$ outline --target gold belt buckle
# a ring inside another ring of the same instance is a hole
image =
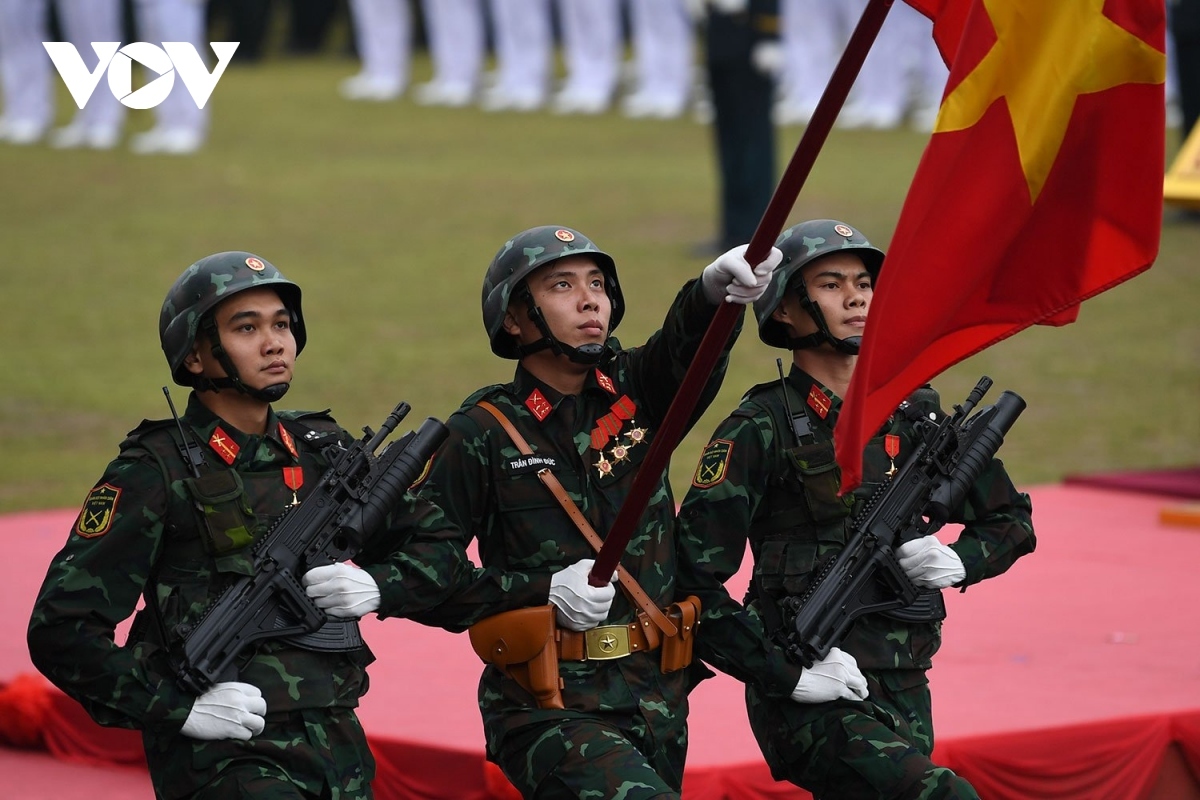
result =
[[[611,625],[594,628],[584,632],[585,638],[585,653],[588,660],[609,660],[627,656],[631,653],[628,627],[623,625]]]

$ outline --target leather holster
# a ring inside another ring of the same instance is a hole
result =
[[[693,649],[695,633],[702,604],[696,596],[690,596],[667,607],[666,614],[676,626],[678,632],[673,637],[664,634],[661,647],[661,672],[668,673],[682,669],[693,661]]]
[[[504,612],[485,619],[472,626],[468,632],[474,650],[483,661],[499,668],[535,698],[539,709],[564,709],[561,691],[563,684],[558,671],[558,650],[556,640],[556,608],[549,604]]]

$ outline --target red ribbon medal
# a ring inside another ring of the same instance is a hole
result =
[[[636,404],[627,395],[623,395],[610,407],[610,411],[598,420],[591,434],[591,446],[600,454],[596,466],[602,478],[608,475],[612,472],[612,462],[608,461],[603,450],[607,443],[618,436],[625,422],[632,419],[636,411]],[[627,457],[628,447],[617,445],[613,451],[614,459],[619,462]],[[597,376],[604,377],[598,370]]]
[[[884,449],[890,460],[890,468],[886,474],[889,477],[893,476],[896,471],[894,460],[899,453],[900,447],[900,439],[898,435],[892,434],[886,434],[884,440]]]
[[[293,494],[292,506],[299,504],[296,492],[304,484],[304,477],[302,468],[298,466],[282,468],[283,480],[286,486],[292,490]]]

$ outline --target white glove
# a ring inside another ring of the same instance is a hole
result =
[[[750,56],[751,65],[761,74],[773,78],[778,77],[782,71],[784,64],[784,52],[783,47],[777,40],[761,41],[752,48]]]
[[[588,581],[588,576],[594,565],[594,559],[584,559],[552,575],[548,599],[557,609],[556,616],[559,624],[575,631],[585,631],[595,627],[606,618],[615,595],[615,589],[612,584],[617,578],[615,570],[608,584],[601,587],[594,587]]]
[[[263,731],[266,704],[259,689],[252,685],[239,682],[222,682],[215,684],[196,699],[186,721],[181,729],[183,735],[202,740],[234,739],[247,740]]]
[[[380,590],[371,575],[364,570],[344,562],[312,568],[301,578],[306,593],[316,605],[332,617],[347,619],[357,619],[380,608]]]
[[[723,254],[703,270],[701,280],[706,298],[715,306],[723,301],[745,305],[751,304],[765,292],[774,269],[782,260],[782,252],[773,246],[767,258],[752,269],[744,257],[748,245],[740,245]]]
[[[864,700],[868,694],[867,682],[858,667],[854,656],[834,646],[823,660],[814,663],[812,667],[805,669],[800,680],[790,696],[793,701],[799,703],[814,703],[827,702],[839,699],[858,701]]]
[[[953,549],[937,540],[934,536],[928,535],[910,541],[897,548],[896,553],[900,565],[912,582],[919,587],[931,589],[942,589],[960,582],[966,577],[965,568],[960,557]]]

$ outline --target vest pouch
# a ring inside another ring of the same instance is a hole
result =
[[[813,522],[822,523],[849,516],[854,499],[852,495],[838,497],[841,475],[835,459],[833,446],[827,442],[795,448],[787,452],[801,479],[805,499]]]
[[[255,517],[246,500],[241,476],[234,470],[221,470],[198,477],[185,479],[184,484],[194,500],[204,519],[202,538],[206,552],[210,555],[219,556],[245,549],[254,539]]]

